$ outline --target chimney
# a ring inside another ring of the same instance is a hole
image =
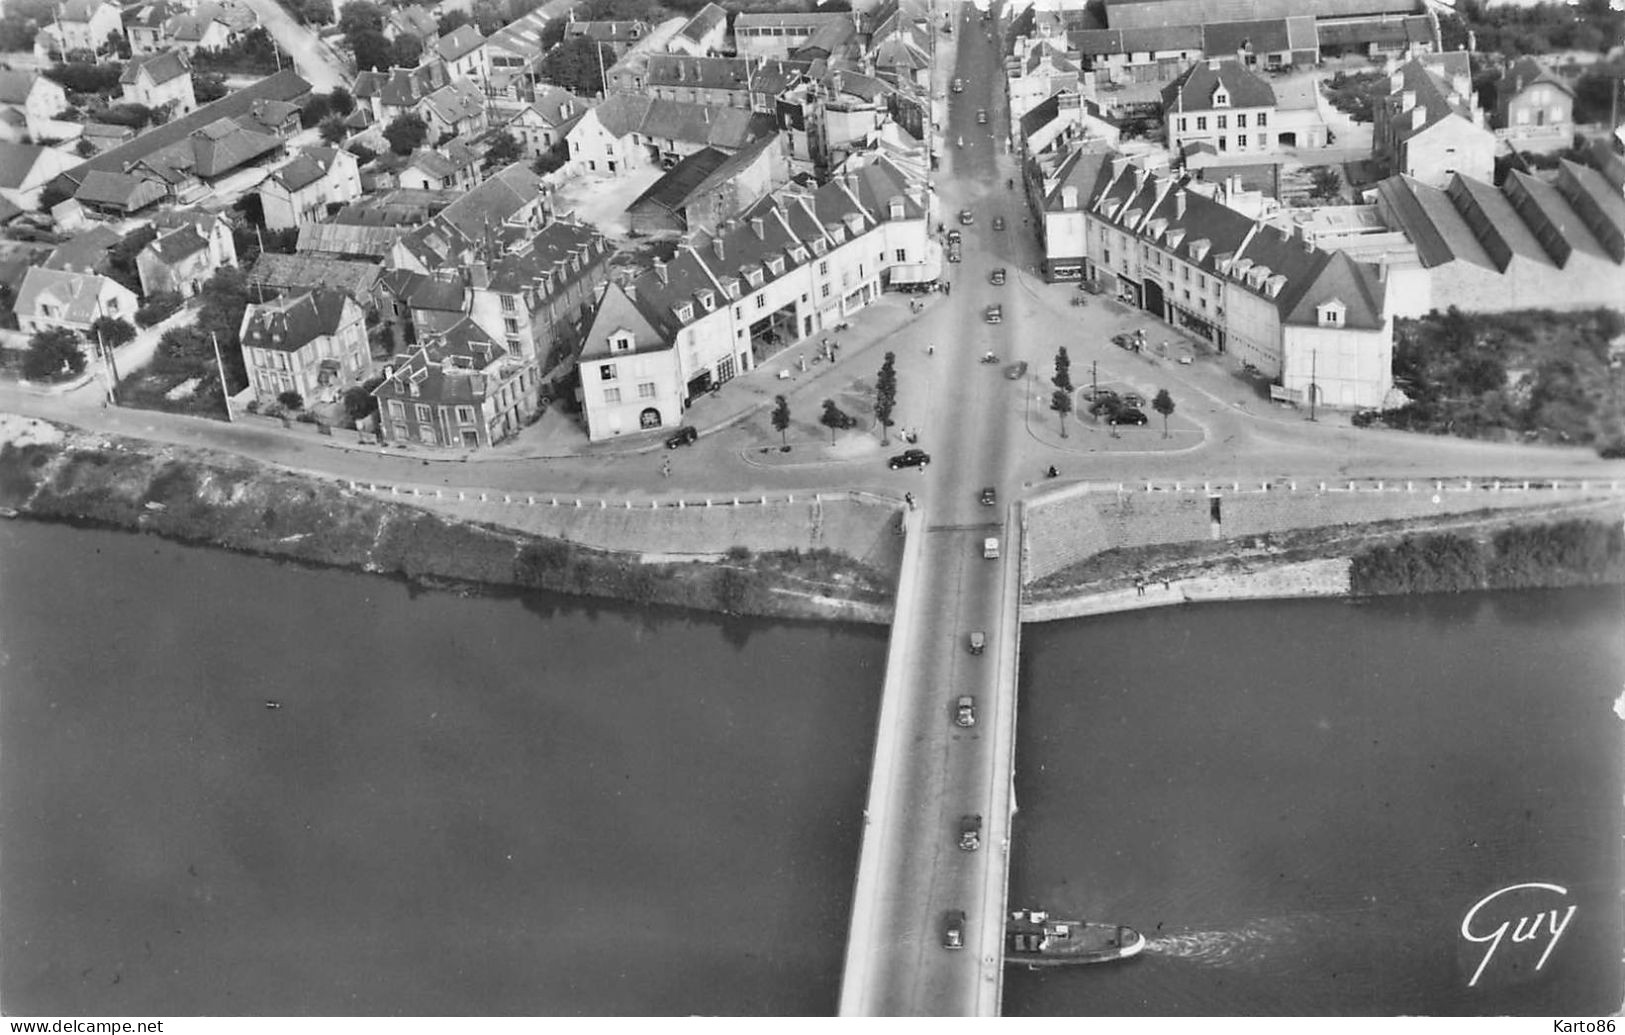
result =
[[[759,240],[765,240],[765,222],[763,218],[759,217],[752,217],[750,220],[751,228]]]
[[[1472,94],[1471,80],[1469,76],[1459,74],[1452,77],[1451,83],[1453,91],[1465,98],[1470,98]]]
[[[476,290],[481,290],[489,287],[489,279],[487,265],[483,262],[474,262],[468,267],[469,273],[469,286]]]
[[[1175,202],[1176,218],[1181,219],[1184,217],[1186,209],[1186,191],[1182,188],[1175,192]]]
[[[1218,58],[1210,58],[1207,63],[1208,69],[1212,71],[1216,71],[1221,67],[1222,60]]]
[[[712,240],[713,249],[716,259],[720,262],[726,261],[724,242],[720,236],[714,236]]]
[[[1401,105],[1400,109],[1401,113],[1408,111],[1416,106],[1416,94],[1414,90],[1404,90],[1401,95]]]
[[[666,262],[656,256],[653,261],[653,268],[662,285],[668,284],[668,275]]]
[[[1070,185],[1066,185],[1062,187],[1061,196],[1062,208],[1066,210],[1074,210],[1078,208],[1079,204],[1078,190],[1076,186]]]

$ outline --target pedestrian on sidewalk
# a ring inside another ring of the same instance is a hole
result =
[[[934,356],[934,343],[932,344],[928,344],[928,356]]]
[[[669,477],[671,472],[671,462],[669,457],[663,460],[662,471],[662,477]]]

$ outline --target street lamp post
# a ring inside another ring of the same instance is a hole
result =
[[[1318,350],[1313,350],[1311,354],[1312,361],[1311,378],[1309,389],[1310,401],[1310,411],[1309,420],[1313,422],[1317,420],[1315,411],[1317,390],[1316,378],[1317,372]]]

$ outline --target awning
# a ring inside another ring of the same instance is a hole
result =
[[[896,285],[931,283],[939,279],[942,273],[942,258],[941,247],[936,241],[927,241],[925,261],[917,264],[905,264],[892,267],[889,274],[889,284]]]

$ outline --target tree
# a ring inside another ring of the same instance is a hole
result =
[[[331,101],[328,95],[317,93],[311,93],[305,100],[300,109],[300,127],[307,129],[319,125],[331,112]]]
[[[226,96],[229,91],[225,83],[225,77],[223,73],[201,73],[194,73],[194,98],[200,105],[210,103]]]
[[[48,213],[58,204],[73,197],[74,191],[67,186],[57,181],[52,181],[43,188],[39,197],[39,206],[41,210]]]
[[[332,23],[334,19],[334,3],[330,0],[298,0],[298,14],[307,25],[323,25]]]
[[[343,393],[342,400],[346,413],[354,423],[359,424],[378,412],[378,401],[373,393],[383,382],[383,376],[376,376],[359,385],[349,388]]]
[[[56,82],[69,92],[83,94],[110,94],[120,91],[120,79],[124,66],[115,62],[102,63],[59,63],[45,70],[43,75]]]
[[[882,446],[889,445],[888,432],[892,423],[891,416],[896,402],[896,375],[894,367],[894,353],[889,351],[884,354],[883,363],[877,376],[874,412],[877,422],[882,426]]]
[[[212,334],[217,337],[221,352],[225,359],[228,380],[241,387],[247,380],[239,344],[239,332],[245,311],[251,299],[246,275],[239,267],[225,266],[215,270],[200,292],[202,303],[195,325],[205,336]]]
[[[1071,391],[1058,388],[1052,393],[1051,408],[1059,414],[1061,419],[1062,436],[1066,437],[1065,417],[1073,408],[1073,400]]]
[[[335,146],[346,138],[348,130],[342,117],[335,114],[323,119],[319,128],[320,137],[324,143],[330,146]]]
[[[345,36],[345,41],[355,58],[358,71],[379,70],[387,71],[390,67],[392,55],[390,42],[381,31],[367,29]]]
[[[75,375],[85,370],[86,358],[80,346],[78,335],[73,331],[63,328],[51,328],[38,331],[30,338],[29,347],[23,361],[23,374],[25,378],[37,380],[56,377],[65,373]]]
[[[1163,417],[1164,425],[1163,437],[1168,438],[1167,421],[1175,410],[1175,404],[1167,389],[1159,389],[1152,403],[1153,409]]]
[[[392,67],[415,68],[422,57],[424,46],[421,38],[411,33],[400,33],[390,45],[390,61]]]
[[[474,24],[470,15],[461,11],[454,10],[442,15],[437,19],[437,31],[440,36],[445,36],[461,26]]]
[[[353,112],[356,106],[354,98],[350,91],[342,86],[335,86],[329,96],[331,110],[338,115],[345,116]]]
[[[775,396],[775,404],[771,416],[772,427],[780,432],[784,450],[789,450],[787,439],[787,432],[790,422],[790,410],[788,402],[783,394]]]
[[[385,19],[385,12],[383,7],[368,0],[350,0],[342,6],[339,15],[338,28],[343,35],[350,37],[362,31],[382,32]]]
[[[560,168],[568,162],[567,143],[561,140],[559,144],[538,156],[531,164],[532,169],[538,176],[544,176]]]
[[[1316,200],[1330,201],[1338,198],[1342,187],[1342,179],[1337,169],[1331,166],[1316,166],[1311,171],[1311,185],[1310,196]]]
[[[409,155],[423,144],[428,134],[428,127],[422,117],[413,112],[405,112],[398,116],[384,129],[383,134],[390,145],[393,152],[400,155]]]
[[[523,145],[512,133],[502,132],[494,136],[485,156],[486,169],[505,167],[523,157]]]
[[[136,261],[138,254],[157,237],[157,230],[150,225],[143,224],[122,238],[108,249],[108,276],[139,296],[143,293]]]
[[[122,318],[103,315],[91,324],[92,334],[101,346],[115,349],[133,340],[136,335],[136,329],[132,324]]]
[[[616,63],[613,50],[598,43],[590,37],[583,35],[564,42],[547,53],[539,68],[541,78],[583,97],[596,97],[606,89],[601,71]]]
[[[151,327],[165,319],[180,309],[184,301],[181,295],[175,292],[156,292],[148,297],[134,314],[136,324],[142,328]]]
[[[116,56],[123,61],[131,57],[131,49],[124,32],[120,29],[110,30],[100,50],[100,52]]]
[[[842,411],[832,399],[825,399],[822,404],[821,423],[830,428],[832,446],[835,442],[835,432],[853,427],[856,422],[851,416]]]
[[[1067,396],[1065,408],[1054,404],[1052,399],[1052,408],[1061,414],[1061,429],[1062,437],[1067,437],[1065,417],[1072,410],[1071,393],[1074,386],[1070,376],[1070,358],[1064,346],[1058,349],[1055,358],[1055,373],[1052,381],[1057,391],[1057,397],[1063,394]]]

